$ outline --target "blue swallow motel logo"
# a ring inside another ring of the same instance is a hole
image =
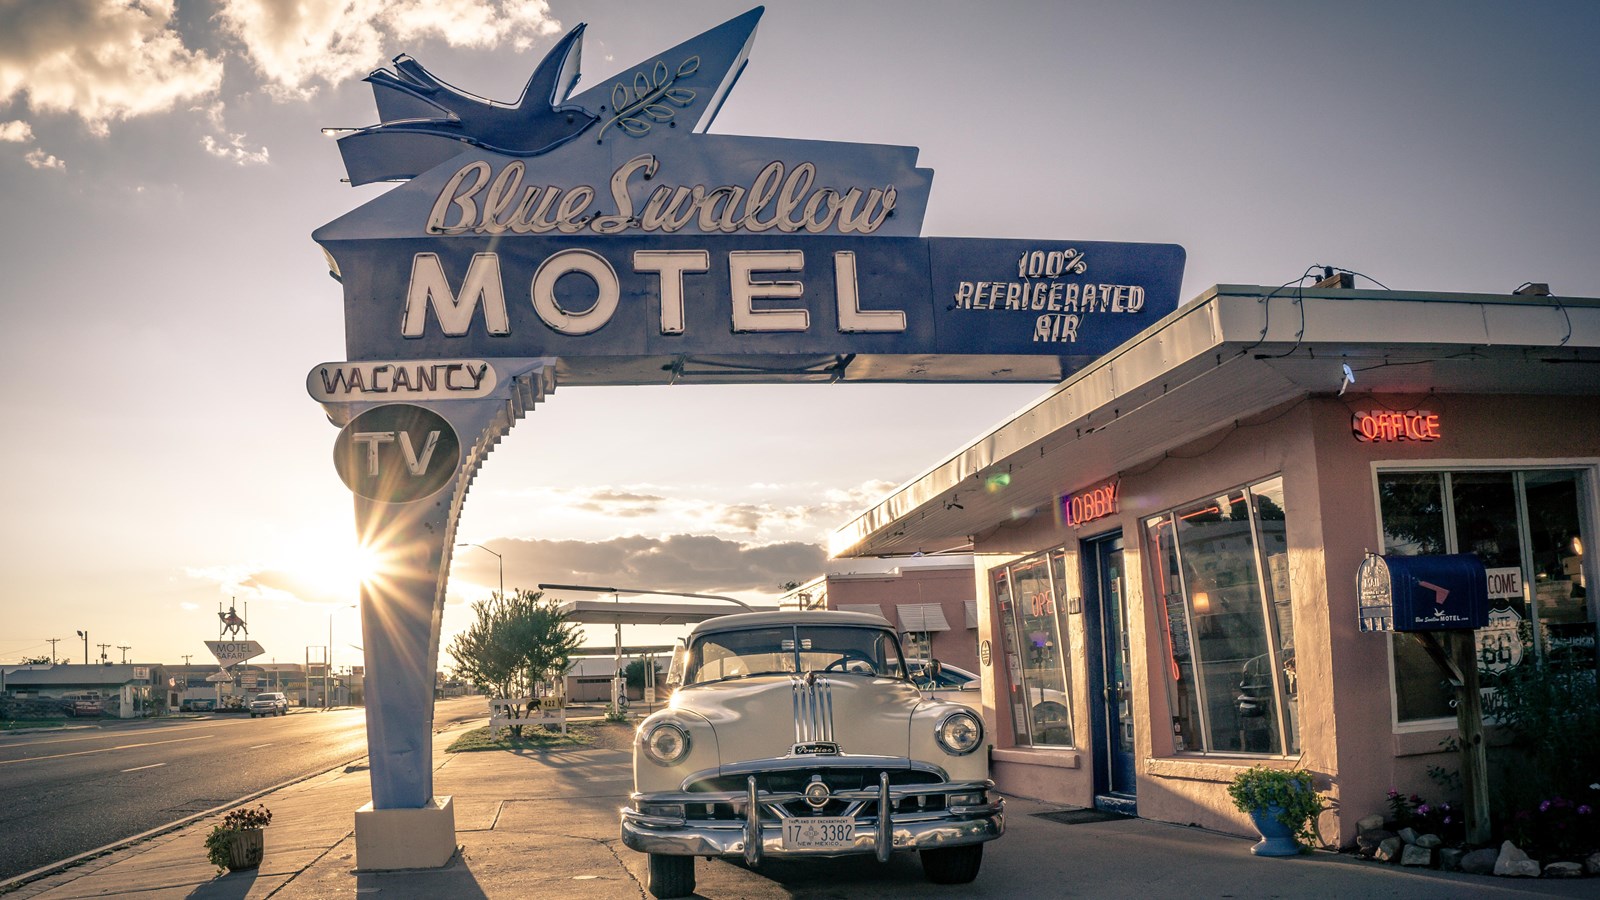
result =
[[[316,231],[345,289],[347,349],[352,360],[379,361],[555,357],[562,382],[586,384],[797,381],[1058,381],[1176,307],[1184,253],[1176,245],[922,237],[921,230],[933,178],[913,147],[711,133],[709,127],[747,65],[762,10],[758,7],[579,91],[584,25],[573,28],[541,60],[514,102],[491,101],[454,87],[408,54],[368,76],[380,123],[342,133],[338,143],[351,183],[402,182],[398,187]]]

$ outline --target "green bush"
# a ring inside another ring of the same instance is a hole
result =
[[[1273,768],[1256,765],[1239,773],[1228,787],[1228,793],[1238,809],[1247,813],[1259,810],[1264,811],[1275,807],[1279,809],[1278,820],[1290,829],[1296,842],[1304,847],[1316,844],[1317,819],[1325,807],[1324,797],[1315,790],[1312,773],[1304,770]]]

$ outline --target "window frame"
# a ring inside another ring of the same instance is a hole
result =
[[[1073,655],[1077,652],[1070,635],[1068,615],[1065,608],[1068,597],[1065,557],[1073,552],[1068,545],[1062,544],[1014,558],[990,568],[986,579],[999,626],[1009,635],[1009,646],[1016,648],[1020,666],[1023,631],[1021,625],[1022,607],[1017,600],[1015,571],[1018,567],[1041,564],[1052,595],[1052,612],[1059,641],[1056,654],[1062,675],[1067,714],[1066,726],[1071,740],[1064,744],[1039,744],[1033,737],[1035,729],[1033,706],[1026,702],[1029,688],[1025,673],[1028,666],[1021,665],[1022,671],[1006,673],[1007,679],[1001,687],[1008,693],[1003,698],[1013,720],[1011,732],[1015,747],[1049,750],[1078,750],[1082,748],[1077,718]],[[1014,674],[1019,680],[1024,701],[1021,705],[1022,721],[1015,721],[1018,707],[1010,701],[1010,679]],[[999,593],[1002,577],[1008,596],[1009,612],[1001,611]],[[1062,572],[1058,574],[1054,560],[1057,555],[1063,557]],[[1007,669],[1012,668],[1009,654],[1001,652]],[[1017,738],[1024,733],[1029,737],[1025,744]],[[1008,647],[1007,638],[1002,634],[1001,647]]]
[[[1582,534],[1600,538],[1600,457],[1558,457],[1542,458],[1375,460],[1369,464],[1370,491],[1372,499],[1375,546],[1383,549],[1384,530],[1380,476],[1392,473],[1437,473],[1506,472],[1514,476],[1531,471],[1576,471],[1580,474],[1578,519]],[[1454,716],[1400,721],[1397,673],[1394,660],[1394,633],[1388,633],[1385,645],[1385,661],[1388,673],[1390,726],[1393,734],[1423,733],[1454,729],[1457,725]],[[1517,489],[1518,529],[1524,584],[1527,578],[1531,555],[1528,546],[1526,494],[1521,478],[1514,478]],[[1449,479],[1441,481],[1446,548],[1459,547],[1453,493]],[[1583,568],[1586,582],[1594,585],[1596,568],[1592,553],[1586,553]],[[1537,623],[1536,605],[1530,602],[1529,622]],[[1535,663],[1542,654],[1540,642],[1535,639]]]
[[[1263,495],[1256,489],[1276,481],[1280,494],[1287,494],[1287,480],[1283,472],[1274,472],[1185,500],[1155,512],[1141,515],[1138,520],[1139,546],[1149,565],[1166,566],[1160,545],[1151,540],[1151,525],[1161,520],[1170,527],[1177,567],[1175,577],[1183,598],[1183,624],[1188,640],[1192,678],[1199,688],[1204,655],[1195,638],[1193,599],[1184,562],[1185,551],[1177,534],[1175,515],[1181,510],[1220,497],[1241,493],[1246,501],[1257,603],[1267,638],[1267,654],[1271,664],[1273,696],[1279,751],[1222,750],[1191,746],[1187,740],[1184,749],[1172,751],[1175,757],[1211,758],[1284,759],[1300,756],[1304,751],[1303,736],[1297,735],[1291,750],[1289,703],[1298,703],[1298,694],[1288,695],[1282,671],[1283,652],[1278,613],[1263,548],[1258,500]],[[1210,703],[1195,697],[1195,735],[1208,744],[1212,735]],[[1177,694],[1171,665],[1162,665],[1163,679],[1171,704]],[[1165,653],[1171,653],[1172,642],[1171,627],[1163,616],[1161,639]],[[1294,620],[1292,581],[1287,599],[1294,631],[1298,638],[1299,626]],[[1289,516],[1286,499],[1282,504],[1285,515],[1285,535]],[[1148,567],[1141,577],[1151,577]],[[1166,599],[1163,595],[1159,601],[1165,608]],[[1155,597],[1153,584],[1149,596]]]

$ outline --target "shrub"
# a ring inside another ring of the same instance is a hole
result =
[[[1228,787],[1228,793],[1238,809],[1244,812],[1279,808],[1278,820],[1290,829],[1296,842],[1306,847],[1316,843],[1317,818],[1324,809],[1324,798],[1315,789],[1312,773],[1304,770],[1282,769],[1256,765],[1239,773]]]

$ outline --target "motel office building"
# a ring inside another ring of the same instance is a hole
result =
[[[1457,732],[1449,687],[1413,636],[1359,631],[1355,576],[1365,554],[1477,553],[1491,574],[1491,625],[1477,633],[1483,672],[1535,664],[1554,647],[1594,646],[1596,564],[1583,551],[1600,539],[1600,299],[1218,286],[1166,317],[836,532],[836,556],[974,551],[984,715],[994,740],[993,777],[1006,792],[1060,803],[1130,811],[1157,820],[1252,834],[1225,794],[1231,777],[1248,765],[1303,766],[1338,803],[1320,822],[1325,839],[1349,845],[1357,819],[1383,810],[1388,789],[1439,796],[1427,767],[1458,765],[1441,744]]]

